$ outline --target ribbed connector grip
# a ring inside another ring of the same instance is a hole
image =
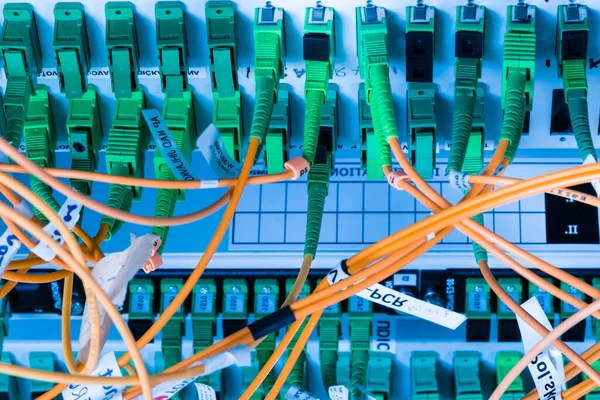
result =
[[[457,89],[455,93],[453,115],[453,121],[450,151],[447,170],[450,171],[461,171],[463,167],[472,127],[475,103],[474,92],[474,87],[471,91],[465,88]]]
[[[372,119],[373,123],[374,131],[376,138],[377,150],[380,166],[381,167],[387,166],[392,167],[391,149],[382,130],[381,120],[378,107],[374,106],[369,106],[371,110]]]
[[[574,136],[582,158],[584,160],[591,155],[596,159],[596,152],[594,146],[590,129],[590,124],[588,112],[588,103],[583,90],[572,90],[568,104],[569,113]]]
[[[157,195],[155,210],[155,217],[173,217],[175,206],[177,201],[178,191],[169,189],[159,189]],[[169,226],[156,226],[152,228],[152,233],[159,236],[163,242],[157,252],[161,255],[167,239],[169,230]]]
[[[319,183],[314,183],[309,186],[308,197],[308,207],[306,228],[304,252],[304,256],[311,255],[314,259],[316,255],[321,229],[324,209],[324,205],[327,194],[327,189],[325,184]]]
[[[306,90],[305,101],[306,104],[305,111],[304,139],[303,144],[302,157],[312,164],[314,160],[318,142],[323,107],[325,99],[324,92],[317,90]]]
[[[397,128],[390,82],[389,75],[389,69],[387,65],[375,65],[371,66],[370,71],[371,93],[368,102],[371,107],[372,113],[376,106],[379,119],[379,127],[386,140],[392,137],[398,139],[398,132]],[[375,117],[374,119],[374,127],[376,133],[378,128],[375,124]]]
[[[39,197],[57,213],[60,208],[60,206],[53,196],[53,190],[46,184],[40,180],[36,177],[32,175],[30,178],[30,186],[33,192]],[[45,224],[49,221],[44,214],[40,212],[37,208],[34,208],[34,213],[39,220]]]
[[[366,387],[369,356],[369,350],[353,350],[351,358],[352,365],[351,376],[351,399],[354,400],[360,399],[361,400],[365,398],[364,393],[358,387]]]
[[[250,133],[250,138],[258,138],[262,144],[270,121],[276,94],[276,84],[274,75],[263,70],[261,70],[256,72],[261,74],[256,76],[256,95],[252,123]]]
[[[486,250],[478,244],[475,242],[473,242],[472,245],[476,262],[479,263],[479,261],[488,261],[488,254]],[[483,214],[478,214],[474,216],[471,218],[480,225],[484,227],[484,218]]]
[[[525,111],[525,94],[526,76],[524,70],[512,69],[508,72],[507,83],[505,90],[505,106],[500,138],[502,140],[507,140],[511,143],[515,140],[517,136],[521,137]]]
[[[329,387],[338,385],[337,380],[336,369],[338,361],[338,354],[337,349],[335,351],[331,350],[322,350],[320,353],[320,364],[321,374],[324,386],[327,392]],[[335,346],[337,347],[337,341]]]

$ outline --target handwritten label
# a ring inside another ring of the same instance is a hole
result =
[[[553,346],[549,346],[541,352],[529,363],[528,368],[533,378],[537,390],[541,400],[560,400],[562,391],[566,390],[564,368],[562,354]],[[524,349],[526,353],[537,344],[543,337],[517,315],[518,326],[521,332]],[[536,297],[532,297],[521,305],[527,312],[547,329],[551,331],[552,327],[543,309],[539,303]]]
[[[71,384],[62,392],[63,400],[88,400],[92,399],[115,400],[122,400],[121,393],[126,386],[109,386],[95,385]],[[115,377],[121,377],[121,370],[117,362],[114,352],[110,352],[100,358],[96,367],[90,376]]]
[[[466,320],[465,316],[438,306],[399,292],[378,283],[377,283],[355,294],[373,302],[434,323],[454,330]],[[340,263],[328,273],[327,278],[331,285],[349,277],[343,270]]]
[[[346,387],[342,385],[337,385],[339,386],[330,386],[328,390],[328,394],[331,400],[348,400],[349,398],[349,391]]]
[[[226,150],[222,139],[217,129],[214,124],[210,124],[200,136],[197,141],[197,146],[214,173],[220,178],[229,178],[239,176],[242,166],[243,165],[230,157]]]
[[[301,389],[296,386],[292,385],[286,393],[285,395],[285,399],[288,400],[318,400],[315,398],[309,393]]]
[[[170,131],[158,110],[153,109],[142,110],[142,114],[156,143],[159,150],[176,179],[189,181],[198,180],[191,168],[188,162],[184,157],[176,143]]]
[[[216,391],[212,388],[210,386],[198,383],[195,383],[196,392],[198,397],[198,400],[217,400]]]
[[[466,174],[462,172],[453,170],[454,171],[450,171],[449,178],[449,182],[452,188],[459,190],[471,190],[471,185],[469,182],[470,175]]]
[[[0,276],[2,276],[11,260],[13,259],[21,246],[21,242],[17,238],[9,229],[7,229],[0,237]],[[15,210],[28,219],[32,218],[33,214],[25,202],[21,201],[15,208]]]
[[[82,206],[82,204],[70,197],[65,200],[58,213],[59,218],[63,221],[69,230],[73,229],[80,217]],[[39,242],[31,251],[45,261],[50,261],[56,256],[56,252],[43,242]],[[41,229],[60,245],[62,245],[65,240],[54,224],[51,222]]]

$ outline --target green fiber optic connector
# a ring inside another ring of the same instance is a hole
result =
[[[212,344],[216,335],[217,299],[217,286],[214,279],[200,279],[193,289],[192,294],[192,303],[191,314],[193,338],[193,352],[196,353],[204,349]],[[196,379],[196,382],[209,385],[217,392],[222,392],[221,379],[222,375],[221,371],[217,371],[207,376],[203,376]]]
[[[83,4],[79,3],[72,3],[60,2],[55,5],[54,10],[54,27],[53,48],[55,56],[59,78],[60,89],[68,99],[81,98],[86,91],[87,83],[87,74],[91,66],[91,54],[88,40],[85,14]]]
[[[466,283],[466,305],[465,309],[467,318],[472,319],[489,319],[491,316],[490,301],[490,289],[489,287],[483,278],[467,278]]]
[[[330,178],[332,167],[332,156],[333,152],[328,152],[328,147],[319,145],[316,150],[314,159],[310,170],[308,174],[308,185],[307,183],[308,197],[307,214],[305,240],[304,251],[304,256],[309,255],[315,258],[316,256],[321,230],[325,203],[328,192]],[[326,129],[321,129],[319,141],[331,141],[330,135],[331,131]]]
[[[484,89],[483,85],[480,81],[477,85],[472,125],[466,151],[466,153],[461,171],[468,174],[477,174],[483,169],[483,157],[485,133],[484,95]]]
[[[111,175],[144,178],[145,153],[148,148],[150,135],[147,124],[143,121],[141,110],[145,108],[145,97],[143,91],[136,91],[131,93],[131,97],[125,97],[117,98],[112,124],[109,132],[106,151],[107,170]],[[110,184],[107,202],[109,206],[129,212],[131,207],[132,200],[140,201],[142,192],[142,187]],[[107,241],[121,228],[123,222],[108,216],[102,216],[101,223],[109,226]]]
[[[235,13],[232,1],[208,1],[205,7],[210,68],[214,102],[213,121],[222,137],[227,153],[239,162],[242,158],[243,122],[241,110],[241,94],[239,89],[237,56],[235,38]]]
[[[593,322],[593,331],[594,337],[598,340],[596,341],[600,340],[600,323],[597,322],[597,319],[594,318],[592,324]],[[595,289],[600,290],[600,278],[593,278],[592,283],[592,285]]]
[[[372,117],[371,108],[367,103],[367,95],[364,82],[359,83],[359,123],[361,134],[361,168],[366,169],[368,180],[380,180],[384,175],[382,169],[383,165],[392,165],[391,160],[391,155],[389,146],[382,137],[375,134]],[[380,158],[380,149],[384,150],[383,158],[383,162]]]
[[[457,351],[454,355],[454,383],[456,398],[458,400],[483,400],[482,389],[479,373],[479,367],[480,357],[479,353],[471,351]]]
[[[360,77],[365,81],[365,88],[367,91],[367,104],[370,105],[372,100],[370,92],[372,88],[370,82],[370,67],[378,65],[388,68],[387,35],[387,21],[384,8],[370,4],[366,7],[357,7],[356,9],[358,56],[359,62]]]
[[[529,282],[529,290],[528,292],[530,297],[536,297],[541,307],[551,323],[554,321],[554,314],[555,316],[554,307],[554,296],[543,289],[534,284],[535,283]],[[545,278],[545,280],[551,284],[553,283],[551,278]]]
[[[97,169],[98,165],[98,154],[102,145],[102,131],[98,99],[96,88],[91,84],[88,89],[81,98],[74,98],[69,101],[66,126],[67,130],[72,163],[71,169],[82,171],[93,171]],[[71,179],[71,185],[76,189],[86,195],[91,195],[92,186],[91,181],[75,179]]]
[[[273,108],[273,104],[277,102],[280,79],[284,76],[286,50],[284,28],[284,14],[282,8],[273,7],[269,1],[265,6],[255,9],[254,24],[254,32],[255,52],[254,69],[256,88],[256,98],[252,124],[249,137],[258,139],[262,143],[267,130]]]
[[[183,306],[181,306],[169,321],[162,329],[162,341],[161,346],[165,365],[165,369],[170,367],[181,361],[182,339],[185,334],[185,327]],[[181,289],[183,285],[183,280],[175,278],[161,279],[160,289],[161,287],[161,299],[160,304],[162,313],[170,305]]]
[[[9,400],[18,400],[23,398],[22,394],[20,394],[18,381],[16,377],[10,375],[4,374],[0,374],[0,397]],[[10,353],[3,353],[0,361],[4,364],[15,365],[15,361],[13,355]]]
[[[233,333],[247,325],[248,314],[248,295],[249,289],[245,279],[225,279],[223,282],[223,305],[222,309],[223,321],[223,332],[225,336]]]
[[[40,167],[49,168],[55,167],[55,156],[54,151],[57,145],[57,141],[49,95],[49,93],[44,85],[39,85],[36,93],[31,95],[25,121],[24,129],[26,152],[26,157]],[[35,176],[30,176],[30,185],[35,194],[38,196],[54,210],[57,212],[60,206],[53,196],[53,189]],[[34,209],[35,214],[42,222],[47,222],[46,217],[39,210]]]
[[[451,149],[448,164],[448,171],[464,171],[465,167],[469,168],[465,154],[468,153],[473,134],[477,134],[475,127],[477,116],[477,108],[480,104],[483,108],[483,88],[478,81],[482,72],[482,58],[484,54],[485,32],[485,6],[479,6],[472,3],[465,6],[457,6],[456,13],[455,56],[454,68],[455,82]],[[483,136],[481,140],[483,145]]]
[[[56,372],[56,363],[53,352],[29,352],[29,364],[31,368],[48,372]],[[36,398],[39,396],[52,389],[54,385],[50,382],[32,380],[30,387],[31,397]],[[54,397],[57,399],[60,397]]]
[[[6,124],[5,138],[15,147],[19,148],[23,134],[23,128],[29,102],[29,96],[36,91],[37,75],[42,70],[42,58],[35,16],[31,4],[16,3],[14,4],[5,4],[3,10],[4,22],[0,39],[0,48],[7,81],[3,104],[4,115],[2,119]]]
[[[168,97],[181,98],[188,87],[188,51],[185,24],[185,15],[182,2],[178,1],[160,1],[155,4],[156,32],[156,41],[159,58],[159,69],[161,77],[162,90]]]
[[[148,278],[135,278],[130,281],[128,289],[129,293],[128,326],[136,339],[140,338],[152,325],[154,317],[153,307],[154,301],[154,285],[152,280]]]
[[[507,25],[506,32],[504,36],[504,51],[502,81],[502,96],[501,101],[503,110],[507,107],[507,95],[509,72],[514,69],[522,71],[525,76],[525,99],[524,106],[527,111],[532,110],[533,100],[533,91],[535,72],[536,36],[535,25],[536,27],[536,6],[530,5],[523,2],[513,6],[513,5],[507,7]]]
[[[332,363],[330,368],[335,368],[336,377],[335,375],[334,378],[337,378],[337,382],[332,382],[335,384],[326,385],[327,389],[330,386],[342,385],[348,388],[351,386],[351,357],[349,352],[341,352],[337,354],[337,362],[334,367]],[[322,362],[323,354],[321,351],[321,364]],[[322,372],[323,374],[323,369],[327,366],[322,366]],[[319,331],[319,339],[321,335]]]
[[[436,161],[436,128],[435,89],[432,83],[410,83],[407,92],[407,130],[410,136],[410,150],[412,163],[419,174],[425,179],[432,179]]]
[[[289,149],[291,138],[291,125],[289,103],[290,105],[290,89],[289,85],[282,82],[279,86],[278,100],[274,105],[268,129],[265,140],[265,164],[269,174],[274,174],[284,172],[284,163],[288,161],[289,157]]]
[[[303,56],[306,66],[306,76],[304,89],[306,105],[305,109],[304,142],[302,152],[304,158],[312,164],[318,144],[320,125],[324,105],[326,101],[329,80],[333,77],[335,50],[335,13],[333,8],[323,6],[319,4],[315,7],[306,7],[303,40]]]
[[[279,286],[276,279],[257,279],[254,284],[254,319],[256,320],[264,317],[272,313],[277,310],[279,303]],[[272,333],[265,337],[263,341],[256,346],[256,357],[258,361],[259,368],[263,367],[275,350],[276,340],[276,333]],[[263,382],[262,389],[264,393],[270,392],[274,384],[276,379],[274,371],[271,371]]]
[[[514,351],[501,351],[496,354],[496,377],[497,383],[500,383],[509,372],[518,362],[522,357],[521,353]],[[520,400],[525,394],[524,389],[523,378],[519,375],[507,389],[505,394],[500,398],[503,400]]]
[[[390,399],[391,391],[393,361],[393,357],[392,353],[378,352],[371,353],[368,365],[367,379],[367,383],[366,387],[368,392],[377,400],[383,400]],[[354,365],[352,367],[354,370]]]
[[[367,381],[368,367],[370,363],[370,347],[371,325],[373,314],[372,302],[356,295],[349,298],[348,317],[349,317],[350,333],[351,360],[352,366],[351,372],[352,388],[351,390],[352,398],[361,398],[362,396],[359,387],[367,387]]]
[[[522,302],[523,288],[522,283],[520,278],[501,278],[497,280],[500,285],[517,304],[521,304]],[[497,300],[498,302],[497,308],[498,312],[498,319],[514,319],[517,317],[511,309],[498,298]]]
[[[436,371],[437,359],[437,353],[430,351],[416,351],[411,354],[411,377],[413,400],[440,400]]]
[[[600,388],[597,387],[586,395],[584,398],[586,400],[600,400]],[[598,360],[591,364],[594,369],[594,370],[599,371],[600,369],[600,360]],[[587,374],[583,373],[582,372],[582,377],[584,380],[589,378]]]
[[[582,301],[585,301],[585,294],[578,289],[562,281],[560,289],[568,293],[572,296]],[[563,301],[561,304],[560,316],[562,320],[566,319],[576,313],[579,309],[573,305],[570,304]]]
[[[116,98],[131,97],[133,91],[138,90],[139,55],[139,51],[135,17],[135,10],[132,2],[109,2],[105,4],[106,24],[106,45],[108,53],[109,69],[111,81],[111,86]]]

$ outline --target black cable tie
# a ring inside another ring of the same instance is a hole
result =
[[[296,321],[296,318],[290,306],[286,306],[254,322],[248,326],[254,340],[257,340],[270,334]]]

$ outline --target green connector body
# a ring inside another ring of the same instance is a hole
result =
[[[108,53],[109,69],[112,88],[116,98],[126,98],[132,96],[132,92],[138,90],[139,55],[139,51],[135,17],[135,12],[133,4],[129,2],[109,2],[105,4],[106,24],[106,45]]]
[[[182,2],[178,1],[160,1],[155,4],[156,32],[156,41],[159,58],[159,68],[163,93],[172,98],[181,98],[188,87],[188,51],[185,24],[185,15]]]
[[[303,54],[306,65],[305,96],[306,107],[305,112],[303,158],[312,163],[314,159],[318,144],[320,125],[323,111],[323,107],[326,102],[329,81],[333,75],[335,48],[335,31],[334,27],[335,17],[333,8],[326,8],[319,5],[315,7],[306,8],[303,41]]]
[[[164,327],[161,332],[162,336],[161,346],[164,362],[165,369],[169,368],[177,363],[181,361],[182,339],[185,334],[185,327],[183,306],[180,306],[174,315]],[[161,279],[161,297],[160,304],[162,313],[170,305],[181,289],[183,285],[183,280],[174,278]],[[183,398],[178,394],[173,398],[180,399]]]
[[[335,163],[335,153],[339,136],[338,109],[338,93],[336,85],[329,83],[326,93],[325,103],[322,110],[320,124],[319,137],[317,142],[318,146],[325,146],[331,157],[331,162],[332,168]]]
[[[38,166],[47,168],[51,168],[55,167],[55,160],[54,151],[57,145],[57,142],[49,95],[45,86],[40,85],[36,93],[30,97],[24,128],[26,152],[26,156]],[[35,194],[39,197],[54,210],[57,212],[60,206],[53,196],[53,191],[50,187],[35,176],[30,176],[30,185]],[[46,217],[36,209],[34,211],[37,217],[43,222],[47,222]]]
[[[523,300],[523,288],[522,283],[520,278],[501,278],[497,280],[500,285],[517,304],[521,304]],[[514,319],[517,317],[511,309],[498,298],[498,319]]]
[[[251,139],[256,138],[262,143],[266,134],[274,105],[278,99],[279,81],[284,75],[286,47],[285,48],[284,17],[283,9],[274,7],[269,3],[264,7],[255,9],[254,24],[255,57],[254,64],[254,69],[256,88],[256,98],[250,135]]]
[[[483,85],[480,81],[477,86],[474,111],[473,116],[473,121],[464,159],[461,171],[468,174],[476,174],[480,172],[483,167],[483,157],[485,133],[484,95],[484,89]]]
[[[375,134],[372,116],[371,109],[367,102],[367,94],[365,89],[365,85],[362,81],[359,86],[359,124],[361,132],[361,168],[367,170],[367,178],[370,180],[380,180],[384,175],[382,169],[383,165],[391,166],[391,151],[383,136]]]
[[[195,354],[213,344],[216,333],[216,328],[217,306],[216,302],[217,298],[217,287],[214,279],[200,279],[193,289],[192,296],[192,309],[191,314],[193,338],[193,350]],[[222,392],[221,382],[222,372],[219,370],[207,376],[203,376],[196,379],[196,382],[209,385],[217,392]]]
[[[368,392],[371,393],[376,400],[382,400],[391,399],[391,385],[392,379],[393,357],[392,353],[378,352],[371,353],[368,365],[367,379],[367,383],[366,387]]]
[[[6,124],[5,137],[13,147],[19,148],[21,142],[30,96],[36,89],[37,75],[42,69],[42,57],[35,17],[32,6],[28,4],[17,3],[15,4],[5,4],[3,10],[4,22],[0,39],[0,50],[6,75],[7,81],[3,104],[3,120]]]
[[[483,397],[481,383],[479,375],[479,367],[480,357],[479,353],[470,351],[457,351],[454,355],[454,385],[456,397],[457,400],[483,400]]]
[[[56,364],[53,352],[47,352],[29,352],[29,364],[31,368],[48,372],[56,372]],[[32,380],[31,383],[30,389],[32,397],[37,397],[52,389],[54,385],[50,382]],[[58,400],[58,397],[54,398]]]
[[[284,165],[289,159],[289,149],[291,137],[290,110],[289,111],[290,96],[289,92],[290,88],[288,84],[281,83],[279,87],[279,92],[277,101],[274,105],[268,129],[265,140],[265,164],[269,174],[274,174],[284,172]]]
[[[556,53],[558,69],[558,76],[562,78],[564,71],[564,61],[570,62],[579,60],[584,62],[584,74],[582,77],[585,81],[585,64],[587,60],[587,47],[589,31],[588,6],[581,4],[574,3],[567,5],[559,5],[557,19]],[[568,102],[568,97],[567,93],[570,88],[565,86],[565,94]],[[584,81],[584,87],[587,91],[587,85]]]
[[[248,286],[245,279],[226,279],[223,283],[223,292],[224,296],[223,311],[223,319],[246,320],[248,316],[247,302],[248,292]]]
[[[535,71],[536,37],[536,7],[525,3],[507,7],[507,25],[506,32],[504,36],[504,47],[502,90],[502,96],[501,101],[503,110],[506,110],[507,90],[509,88],[508,79],[511,70],[516,70],[520,71],[524,74],[526,79],[524,92],[525,96],[524,106],[526,111],[531,111],[533,103],[533,95]],[[522,123],[519,127],[521,130]]]
[[[241,110],[241,94],[239,88],[237,72],[238,68],[235,38],[235,12],[231,1],[208,1],[205,7],[210,66],[214,103],[213,121],[222,137],[227,153],[240,162],[242,158],[241,152],[243,141],[243,120]]]
[[[335,375],[332,376],[333,379],[332,384],[326,386],[327,388],[330,386],[342,385],[348,388],[351,386],[351,356],[349,352],[343,352],[337,353],[337,346],[336,349],[336,360],[335,364],[330,364],[331,368],[335,368]],[[322,377],[324,378],[326,372],[329,376],[333,375],[331,371],[322,371],[325,366],[321,365]],[[321,363],[322,363],[323,354],[321,350]],[[319,339],[321,334],[319,330]]]
[[[23,395],[20,393],[17,378],[13,376],[5,374],[0,374],[0,396],[8,400],[19,400],[23,398]],[[3,353],[0,361],[4,364],[15,365],[15,361],[13,355],[10,353]]]
[[[529,282],[529,290],[528,292],[530,297],[536,297],[545,314],[548,318],[552,325],[554,321],[555,312],[554,309],[554,296],[543,289],[534,284],[535,283]],[[545,278],[545,280],[551,284],[553,283],[551,278]]]
[[[29,4],[21,3],[9,3],[4,5],[3,10],[4,21],[0,41],[0,51],[2,58],[7,80],[14,78],[26,79],[29,87],[29,92],[35,93],[38,72],[42,71],[42,57],[35,15],[33,11],[33,7]],[[10,95],[7,88],[6,96]]]
[[[571,286],[565,282],[561,282],[560,289],[568,293],[572,296],[582,301],[585,301],[585,294],[581,291],[575,287]],[[570,317],[578,311],[580,310],[576,307],[563,301],[561,303],[560,316],[562,320],[564,320]]]
[[[279,286],[276,279],[257,279],[254,284],[254,319],[256,320],[264,317],[276,311],[279,304]],[[263,341],[256,346],[256,357],[258,361],[259,370],[263,368],[275,350],[276,340],[276,333],[271,333],[263,339]],[[265,379],[262,384],[262,389],[263,393],[269,393],[274,385],[276,379],[275,372],[272,370]]]
[[[467,278],[466,285],[466,305],[465,309],[467,318],[472,319],[488,319],[491,317],[490,298],[490,289],[489,287],[483,278]]]
[[[407,92],[407,130],[410,135],[410,149],[412,164],[420,175],[425,179],[432,179],[436,161],[436,128],[435,89],[432,83],[411,83]]]
[[[412,395],[412,400],[439,400],[440,398],[436,373],[437,357],[437,353],[430,351],[416,351],[411,354],[411,373]]]
[[[95,171],[98,166],[98,154],[102,145],[102,130],[97,92],[95,87],[91,85],[81,98],[73,98],[69,101],[66,125],[67,129],[70,151],[72,158],[72,164],[71,169],[82,171]],[[75,179],[71,179],[71,186],[86,195],[90,195],[92,187],[91,181]]]
[[[91,66],[91,56],[87,33],[85,14],[83,4],[79,3],[72,3],[60,2],[55,5],[54,10],[54,16],[55,20],[54,27],[53,47],[57,65],[57,70],[59,77],[60,89],[68,99],[72,99],[81,98],[87,90],[87,74]]]
[[[595,388],[595,389],[588,393],[584,398],[586,400],[600,400],[600,388]],[[594,369],[594,370],[599,371],[600,369],[600,360],[598,360],[591,364]],[[584,380],[588,378],[587,374],[583,373],[582,372],[582,376]]]
[[[153,309],[154,299],[154,286],[152,280],[148,278],[133,278],[129,284],[129,303],[128,320],[147,320],[152,321],[154,317]]]
[[[501,351],[496,354],[496,378],[498,385],[509,372],[522,357],[521,353],[514,351]],[[507,389],[505,394],[500,398],[503,400],[520,400],[525,394],[523,380],[521,376],[518,376]]]
[[[351,372],[351,398],[361,398],[362,394],[358,387],[367,387],[368,373],[368,368],[371,363],[370,356],[371,323],[373,316],[373,311],[372,302],[355,295],[348,299],[349,306],[348,311],[350,330],[351,363],[352,367]],[[378,378],[376,375],[372,378]]]

